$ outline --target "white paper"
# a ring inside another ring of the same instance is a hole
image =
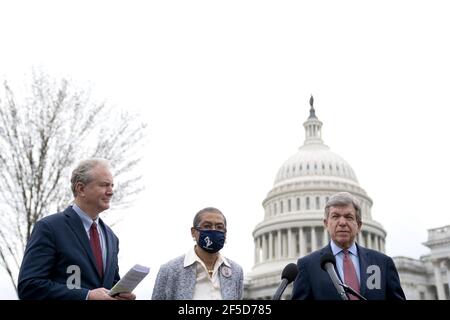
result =
[[[121,293],[129,293],[133,291],[142,280],[146,277],[150,270],[150,268],[137,264],[136,264],[126,273],[124,277],[119,280],[114,287],[107,293],[111,296]]]

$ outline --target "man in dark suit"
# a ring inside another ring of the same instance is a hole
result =
[[[72,191],[75,198],[73,204],[62,212],[45,217],[36,223],[27,245],[19,274],[18,285],[19,299],[66,299],[107,300],[115,299],[124,300],[136,299],[133,293],[124,293],[114,298],[108,295],[109,289],[120,279],[118,265],[118,239],[111,229],[98,217],[101,212],[108,209],[113,195],[113,179],[107,161],[100,159],[90,159],[80,163],[72,173],[71,182]]]
[[[321,257],[325,254],[333,254],[336,259],[336,272],[341,281],[355,290],[368,300],[400,299],[404,300],[405,296],[400,284],[398,273],[392,259],[381,253],[356,244],[355,239],[362,226],[361,209],[355,198],[350,193],[342,192],[332,196],[326,204],[324,224],[330,235],[331,240],[329,245],[298,260],[297,264],[299,272],[293,286],[292,299],[336,300],[341,299],[327,272],[321,269]],[[349,300],[357,300],[356,296],[347,293]]]

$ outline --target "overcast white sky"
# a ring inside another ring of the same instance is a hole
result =
[[[387,254],[417,258],[428,251],[421,243],[427,239],[427,229],[449,224],[447,199],[450,174],[449,135],[450,81],[449,4],[445,1],[172,1],[13,1],[0,2],[0,77],[20,80],[36,65],[52,75],[69,77],[81,87],[91,87],[94,96],[122,108],[137,110],[149,125],[149,142],[145,151],[143,173],[147,189],[133,207],[123,213],[123,221],[113,228],[121,240],[120,265],[122,274],[135,263],[151,266],[151,273],[136,290],[139,299],[149,299],[159,265],[187,251],[193,243],[189,231],[194,214],[205,206],[217,206],[227,216],[229,231],[224,254],[242,265],[247,273],[253,266],[253,227],[263,219],[262,201],[271,188],[278,169],[304,142],[303,124],[308,115],[310,93],[314,94],[316,114],[323,123],[322,135],[326,144],[350,163],[363,187],[374,202],[371,215],[387,230]],[[15,297],[5,273],[0,270],[0,299],[10,299]]]

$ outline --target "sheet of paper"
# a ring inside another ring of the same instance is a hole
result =
[[[132,292],[143,279],[149,274],[150,268],[137,264],[131,268],[109,292],[110,297],[120,293],[127,293]]]

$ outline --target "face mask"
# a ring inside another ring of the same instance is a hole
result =
[[[197,242],[197,243],[201,248],[210,253],[215,253],[222,249],[224,245],[225,239],[225,233],[217,230],[207,230],[197,229],[200,233],[199,238]]]

